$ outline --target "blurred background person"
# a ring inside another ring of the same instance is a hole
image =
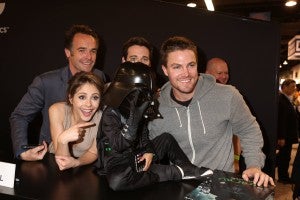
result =
[[[291,182],[288,171],[289,165],[291,158],[291,152],[293,144],[298,143],[299,131],[299,120],[295,105],[294,104],[294,94],[296,90],[296,82],[292,79],[286,79],[281,86],[281,90],[279,93],[278,116],[278,131],[277,142],[279,151],[277,155],[277,161],[276,161],[278,169],[278,182],[286,184],[290,184]]]
[[[217,82],[224,84],[228,84],[227,83],[229,79],[229,72],[227,63],[223,59],[219,58],[212,58],[207,62],[206,69],[206,74],[210,74],[214,76],[216,78]]]

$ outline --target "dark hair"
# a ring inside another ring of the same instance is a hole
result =
[[[167,62],[167,58],[169,53],[179,50],[192,50],[195,54],[197,60],[198,58],[197,46],[194,43],[194,42],[189,39],[185,37],[179,36],[173,36],[164,41],[162,45],[160,50],[161,58],[161,63],[166,66]]]
[[[77,25],[77,24],[72,26],[65,32],[65,36],[64,47],[67,49],[71,49],[73,43],[73,39],[76,34],[79,33],[80,33],[92,36],[96,41],[97,45],[99,44],[99,37],[95,30],[93,29],[87,25]]]
[[[150,58],[149,58],[151,62],[152,59],[153,49],[152,45],[143,37],[137,36],[136,37],[132,37],[127,40],[123,45],[122,52],[122,57],[124,57],[126,59],[128,55],[128,50],[130,47],[135,45],[142,46],[146,47],[149,51],[150,55],[149,54]]]
[[[100,94],[100,97],[103,97],[102,96],[104,85],[103,81],[95,74],[91,72],[86,72],[82,71],[77,73],[68,81],[67,96],[67,104],[70,105],[69,96],[73,97],[77,91],[78,89],[78,88],[87,83],[94,85],[98,90]]]
[[[282,83],[281,88],[288,87],[290,84],[295,83],[296,83],[295,80],[291,79],[287,79]]]

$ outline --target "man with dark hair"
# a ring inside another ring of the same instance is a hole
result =
[[[263,145],[263,140],[261,131],[257,122],[244,101],[242,96],[233,86],[221,84],[217,84],[214,78],[210,75],[198,73],[197,46],[189,39],[184,37],[176,36],[168,39],[161,45],[161,54],[162,68],[169,81],[162,87],[159,99],[159,110],[163,118],[155,119],[149,123],[149,128],[151,139],[160,134],[166,132],[174,136],[185,153],[193,164],[214,169],[233,172],[233,158],[232,136],[235,132],[240,138],[247,167],[242,176],[244,180],[248,181],[253,177],[253,183],[259,186],[267,187],[269,183],[274,186],[274,180],[260,170],[264,164],[265,157],[261,149]]]
[[[122,55],[122,62],[128,61],[131,62],[141,62],[148,66],[151,66],[152,55],[153,53],[153,47],[145,38],[138,36],[130,38],[123,44]]]
[[[28,90],[12,113],[10,117],[11,135],[15,157],[27,161],[42,160],[47,150],[47,143],[51,143],[51,135],[50,137],[48,110],[52,104],[66,99],[66,92],[68,81],[73,74],[82,71],[88,72],[92,71],[105,81],[104,73],[96,69],[93,69],[96,59],[99,43],[99,39],[97,33],[90,27],[86,25],[73,25],[65,34],[65,54],[68,60],[68,66],[53,71],[47,72],[36,77],[28,88]],[[43,120],[39,137],[39,141],[40,145],[32,149],[28,149],[28,126],[41,111]]]
[[[291,155],[292,146],[294,143],[298,143],[299,131],[299,121],[295,105],[293,103],[293,96],[296,91],[296,82],[292,79],[286,79],[281,86],[281,92],[279,93],[278,116],[278,132],[277,141],[279,152],[277,156],[278,176],[278,181],[284,183],[291,183],[291,179],[290,179],[288,171]]]

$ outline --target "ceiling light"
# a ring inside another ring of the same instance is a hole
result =
[[[207,8],[207,10],[212,11],[214,11],[214,6],[212,0],[204,0]]]
[[[196,3],[191,2],[187,4],[188,7],[192,7],[193,8],[197,6]]]
[[[290,7],[297,5],[297,1],[295,0],[288,0],[287,2],[286,0],[285,6]]]

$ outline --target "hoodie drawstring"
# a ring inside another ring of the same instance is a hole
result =
[[[204,135],[205,133],[206,135],[206,129],[204,125],[203,117],[202,116],[201,107],[199,101],[197,101],[197,103],[198,107],[201,120],[203,128]]]
[[[176,107],[175,109],[179,120],[180,126],[178,127],[182,127],[182,124],[179,113]]]
[[[193,143],[191,129],[190,111],[189,107],[187,107],[187,108],[187,125],[189,141],[190,145],[191,145],[192,153],[191,163],[194,163],[195,161],[195,149]],[[206,129],[204,123],[202,114],[201,109],[201,107],[199,101],[197,101],[198,108],[201,122],[203,129],[204,134],[206,134]],[[182,124],[178,109],[176,108],[175,108],[178,118],[180,125],[181,128],[182,126]]]

